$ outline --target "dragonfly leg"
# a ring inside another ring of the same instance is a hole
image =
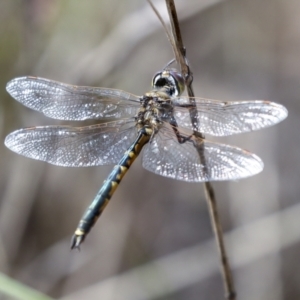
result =
[[[174,58],[168,62],[163,68],[163,70],[167,69],[169,66],[175,62],[175,58]]]
[[[193,136],[193,134],[189,135],[190,136],[185,136],[181,135],[178,129],[178,126],[176,121],[174,117],[172,117],[170,123],[179,143],[182,144],[190,140]]]

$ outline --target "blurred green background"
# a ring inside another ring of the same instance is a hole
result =
[[[23,283],[54,298],[73,299],[137,300],[164,299],[223,299],[223,289],[218,263],[218,256],[213,237],[202,185],[181,182],[157,176],[142,169],[140,157],[134,164],[119,187],[105,211],[83,245],[81,251],[69,251],[69,242],[80,217],[110,171],[112,167],[78,168],[63,168],[21,157],[10,151],[0,144],[0,264],[2,272]],[[177,0],[177,6],[184,40],[194,77],[195,96],[226,100],[268,99],[285,105],[289,111],[288,119],[274,127],[256,132],[217,140],[250,150],[260,156],[266,165],[264,171],[257,176],[236,182],[214,183],[238,296],[244,300],[263,299],[265,300],[300,299],[300,209],[299,198],[300,160],[299,156],[300,102],[300,2],[293,0],[227,0]],[[152,76],[172,58],[172,52],[162,28],[146,1],[86,0],[0,0],[0,119],[1,141],[9,132],[22,127],[60,123],[24,107],[12,99],[5,91],[5,85],[12,78],[25,75],[39,76],[68,83],[116,88],[140,95],[149,90]],[[166,21],[164,0],[154,2]],[[0,299],[12,299],[4,295]]]

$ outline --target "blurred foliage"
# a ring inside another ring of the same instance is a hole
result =
[[[24,285],[23,285],[18,281],[13,280],[7,276],[3,275],[5,274],[0,273],[0,294],[4,294],[13,298],[13,299],[28,300],[49,300],[53,299],[40,293]]]

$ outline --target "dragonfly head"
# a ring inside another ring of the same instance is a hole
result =
[[[175,69],[166,69],[168,70],[163,70],[156,73],[153,78],[152,83],[152,87],[155,89],[159,90],[163,90],[170,96],[178,96],[182,94],[184,90],[185,84],[184,85],[184,80],[180,72]]]

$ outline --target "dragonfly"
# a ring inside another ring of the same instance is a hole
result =
[[[71,248],[79,248],[88,233],[99,217],[134,160],[143,151],[142,164],[145,169],[159,175],[188,182],[198,182],[242,179],[260,173],[263,168],[263,161],[254,154],[237,147],[213,142],[203,138],[202,133],[214,136],[227,136],[261,129],[276,124],[287,117],[288,111],[284,106],[273,102],[261,100],[235,101],[225,101],[197,98],[191,99],[183,95],[185,83],[181,73],[174,68],[165,68],[155,74],[152,80],[152,90],[140,97],[122,90],[98,87],[89,87],[77,86],[37,77],[22,77],[11,80],[7,85],[7,90],[10,95],[22,104],[51,118],[70,121],[99,120],[99,124],[79,127],[63,126],[39,126],[16,130],[6,137],[5,144],[12,151],[30,158],[65,167],[83,167],[116,164],[79,222],[71,241]]]

